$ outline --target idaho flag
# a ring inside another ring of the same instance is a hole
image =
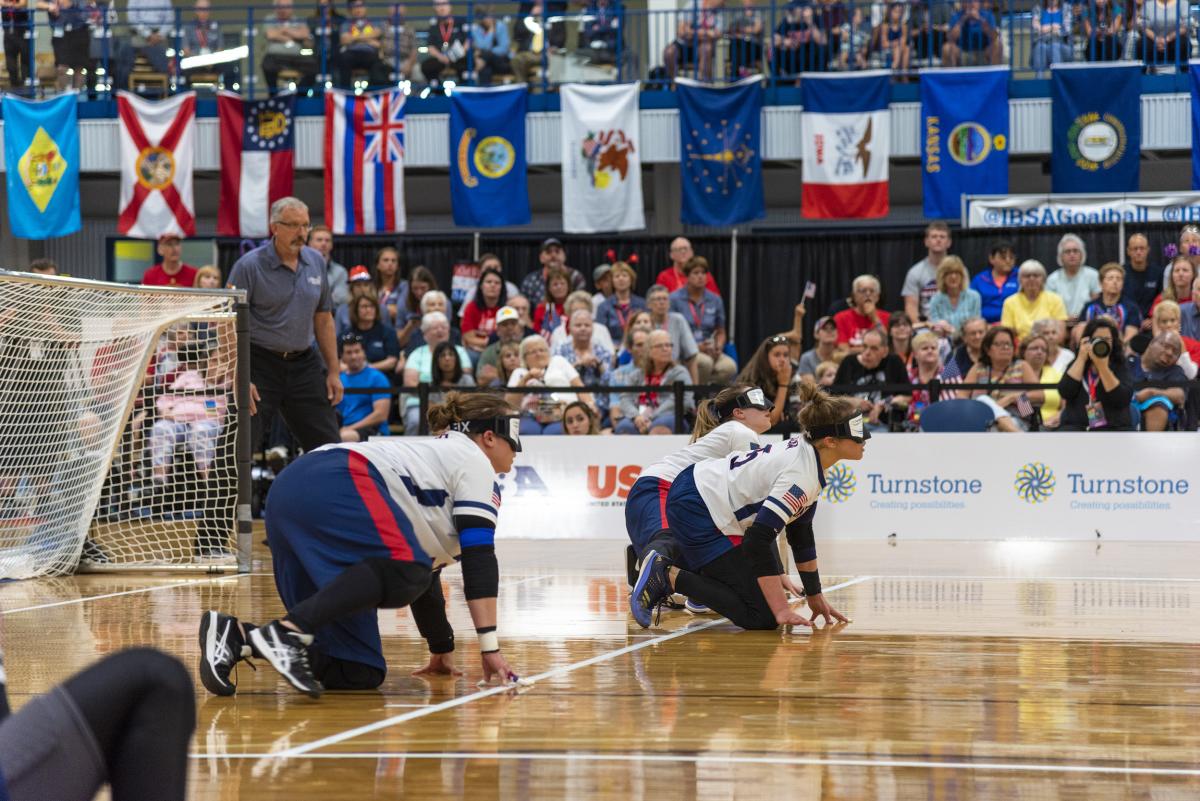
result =
[[[455,225],[475,227],[496,227],[529,224],[531,218],[527,185],[525,127],[527,88],[524,84],[494,89],[456,88],[451,95],[450,134],[451,167],[450,172],[452,207]]]
[[[1053,193],[1134,192],[1139,190],[1140,146],[1140,86],[1141,64],[1077,64],[1052,65],[1052,189]]]
[[[63,236],[80,231],[79,175],[80,153],[75,94],[69,93],[47,101],[30,101],[5,93],[1,106],[4,122],[4,140],[9,223],[14,235],[31,240]]]
[[[713,87],[682,79],[676,80],[681,138],[682,222],[696,225],[727,226],[765,217],[765,210],[762,182],[760,122],[763,93],[760,76],[754,76],[727,87]]]
[[[1007,89],[1010,72],[1007,66],[958,70],[948,69],[921,70],[920,76],[922,161],[924,213],[927,218],[958,218],[961,213],[961,196],[965,194],[1006,194],[1008,190],[1008,151],[1009,115]]]

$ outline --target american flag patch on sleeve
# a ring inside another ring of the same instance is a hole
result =
[[[493,505],[498,509],[501,505],[501,491],[498,483],[494,483],[493,488],[493,493],[491,499]]]
[[[794,516],[798,512],[807,504],[807,496],[798,485],[792,485],[782,497],[782,499]]]

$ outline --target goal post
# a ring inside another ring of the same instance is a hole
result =
[[[249,344],[243,291],[143,287],[0,271],[0,579],[60,575],[81,570],[249,570],[250,543]]]

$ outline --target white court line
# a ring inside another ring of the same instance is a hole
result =
[[[509,686],[496,686],[407,713],[385,719],[289,749],[278,752],[275,756],[281,758],[297,757],[318,749],[337,744],[353,738],[488,697],[512,691]],[[691,626],[584,660],[547,671],[543,673],[522,678],[533,683],[562,675],[664,642],[729,622],[724,618],[719,618],[699,625]],[[831,592],[870,580],[872,576],[863,576],[826,588],[824,592]]]
[[[558,577],[552,574],[551,574],[531,577],[524,579],[499,584],[500,589],[505,589],[522,585],[528,583],[547,580]]]
[[[392,758],[417,759],[514,760],[581,762],[618,762],[771,765],[933,769],[1010,772],[1105,774],[1200,777],[1200,769],[1072,764],[1001,762],[956,762],[924,760],[766,756],[761,757],[711,754],[696,755],[676,754],[628,753],[449,752],[362,752],[307,754],[309,759],[369,759]],[[193,759],[261,759],[288,756],[289,751],[270,754],[192,754]]]
[[[208,583],[216,581],[230,581],[255,576],[270,575],[263,573],[250,573],[201,579],[181,580],[155,586],[80,598],[14,609],[0,610],[0,615],[6,615],[39,610],[100,600],[129,595]]]
[[[1161,582],[1165,583],[1174,582],[1200,582],[1200,578],[1189,578],[1118,576],[1031,576],[1027,575],[991,576],[936,575],[885,574],[875,573],[873,578],[887,580],[901,579],[944,580],[983,580],[1006,581],[1101,581],[1124,582]]]

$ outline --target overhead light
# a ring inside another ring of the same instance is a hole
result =
[[[183,58],[180,62],[180,69],[186,70],[238,61],[247,58],[250,52],[247,45],[240,46],[207,54],[196,55]]]

